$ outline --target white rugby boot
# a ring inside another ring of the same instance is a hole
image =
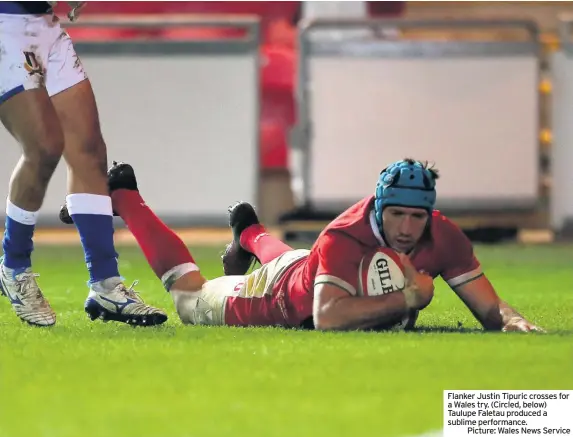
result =
[[[145,304],[141,297],[133,289],[137,281],[127,288],[120,277],[107,279],[91,285],[89,294],[85,302],[85,310],[91,320],[100,319],[104,321],[116,321],[125,323],[136,326],[148,326],[159,325],[163,323],[167,320],[167,314],[161,310]]]
[[[0,258],[0,294],[8,298],[17,316],[22,320],[32,325],[45,327],[54,325],[56,321],[56,315],[46,298],[43,295],[36,281],[38,274],[32,272],[31,268],[21,269],[9,269],[4,266],[4,257]]]

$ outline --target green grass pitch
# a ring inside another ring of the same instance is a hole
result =
[[[327,333],[277,329],[246,329],[182,326],[175,313],[170,297],[164,292],[137,247],[119,247],[121,272],[128,280],[139,279],[138,287],[146,301],[167,309],[171,319],[159,328],[133,328],[115,323],[89,322],[82,309],[87,292],[86,272],[80,247],[38,246],[34,256],[35,269],[42,275],[38,280],[58,315],[58,325],[51,329],[32,328],[21,323],[13,314],[6,299],[0,299],[0,437],[88,437],[329,436],[408,436],[442,428],[442,390],[447,389],[573,389],[572,355],[573,311],[573,245],[525,246],[509,245],[475,247],[486,272],[503,298],[536,323],[547,329],[549,334],[483,333],[469,312],[441,280],[437,281],[435,300],[419,317],[417,333]],[[191,248],[206,277],[220,275],[219,248]]]

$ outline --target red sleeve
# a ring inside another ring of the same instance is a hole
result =
[[[448,219],[444,217],[441,222],[439,239],[444,258],[441,275],[444,280],[452,287],[457,287],[478,278],[483,274],[481,266],[474,254],[473,247],[470,241],[460,228]]]
[[[352,295],[356,295],[358,285],[359,271],[359,265],[362,258],[362,253],[361,246],[351,238],[341,233],[328,233],[321,236],[318,248],[318,266],[315,278],[314,285],[326,283],[335,285]]]

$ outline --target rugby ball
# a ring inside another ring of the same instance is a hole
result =
[[[374,296],[388,294],[397,291],[401,291],[405,286],[405,281],[404,268],[396,252],[389,248],[378,248],[365,255],[360,262],[359,271],[359,277],[357,294],[360,296]],[[376,326],[370,329],[378,331],[385,330],[409,330],[413,328],[417,320],[419,313],[417,310],[410,310],[405,317]]]
[[[360,296],[374,296],[388,294],[397,291],[404,290],[405,282],[404,268],[396,252],[390,248],[380,247],[366,254],[362,259],[359,266],[359,277],[357,294]]]

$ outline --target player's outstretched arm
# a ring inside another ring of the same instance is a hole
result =
[[[543,331],[542,329],[527,320],[507,303],[500,299],[491,283],[484,274],[471,281],[453,288],[456,293],[466,305],[485,329],[489,330],[516,331]]]
[[[491,283],[484,274],[480,263],[475,256],[472,243],[457,225],[444,218],[440,222],[439,237],[445,249],[443,252],[445,267],[441,275],[486,330],[507,331],[541,331],[541,329],[529,322],[508,304],[501,300]]]
[[[376,326],[398,322],[411,310],[422,309],[429,304],[433,295],[433,285],[422,292],[416,287],[411,286],[402,292],[395,292],[384,295],[368,297],[358,297],[350,295],[344,290],[333,284],[324,283],[315,286],[315,295],[313,303],[313,317],[316,330],[358,330],[371,328]]]

